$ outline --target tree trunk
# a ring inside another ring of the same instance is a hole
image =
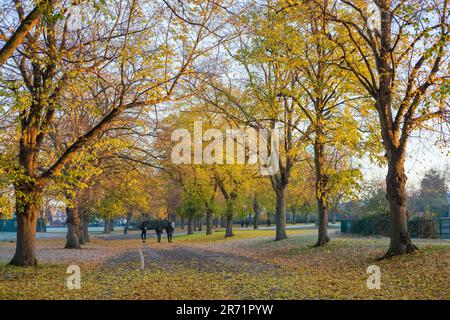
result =
[[[189,219],[188,217],[188,233],[186,234],[193,234],[194,232],[194,219],[190,217]]]
[[[206,235],[210,235],[212,234],[213,224],[213,211],[210,209],[208,209],[206,215]]]
[[[114,231],[114,219],[109,219],[109,222],[108,227],[110,232]]]
[[[81,249],[80,242],[80,221],[81,223],[80,217],[78,213],[78,209],[76,199],[76,197],[68,196],[69,203],[66,208],[66,212],[67,220],[66,218],[67,230],[66,242],[65,249]]]
[[[296,211],[297,210],[293,209],[293,223],[291,223],[295,225],[296,223]]]
[[[80,219],[77,208],[76,200],[72,199],[70,204],[67,205],[66,210],[67,220],[66,218],[67,228],[67,237],[65,248],[68,249],[80,249],[79,234]]]
[[[255,230],[259,228],[259,212],[257,215],[256,212],[253,220],[253,229],[255,229]]]
[[[332,224],[336,224],[336,210],[333,210],[332,213]]]
[[[86,243],[86,241],[84,236],[85,234],[84,229],[85,227],[84,218],[83,214],[79,214],[80,219],[79,232],[79,241],[80,245],[85,245]]]
[[[226,228],[225,237],[232,237],[234,236],[232,228],[233,222],[233,216],[229,214],[227,214],[225,218],[226,218]]]
[[[255,195],[253,203],[254,218],[253,223],[253,227],[255,230],[258,229],[259,225],[259,218],[261,209],[258,201]]]
[[[306,224],[309,224],[310,222],[311,214],[309,211],[306,216]]]
[[[275,241],[277,241],[282,240],[287,238],[286,227],[286,200],[285,195],[286,187],[284,186],[280,186],[277,191],[276,194],[276,210],[275,214],[276,230],[276,234]]]
[[[88,231],[90,217],[89,213],[86,211],[82,213],[83,218],[82,221],[83,229],[82,227],[83,239],[85,243],[90,242],[89,233],[89,229]]]
[[[202,217],[198,217],[200,218],[197,218],[197,231],[202,231]]]
[[[37,266],[36,251],[36,228],[39,211],[38,207],[35,202],[31,202],[21,203],[20,200],[16,200],[17,224],[17,237],[15,254],[10,263],[11,265],[20,266]]]
[[[232,237],[234,236],[232,228],[233,222],[233,204],[232,200],[227,200],[227,204],[225,217],[226,221],[226,226],[225,237]]]
[[[221,215],[220,220],[220,226],[221,228],[225,228],[226,226],[226,222],[225,215]]]
[[[185,228],[185,222],[184,217],[181,217],[180,220],[180,227],[183,231]]]
[[[315,245],[316,247],[326,245],[330,240],[328,236],[327,230],[328,226],[328,176],[324,172],[324,166],[326,162],[324,152],[324,146],[322,142],[325,138],[320,127],[316,133],[316,137],[314,145],[314,159],[316,179],[315,190],[316,188],[316,197],[318,205],[318,239]]]
[[[328,229],[328,209],[325,201],[324,201],[323,197],[319,197],[318,202],[318,239],[315,245],[316,247],[326,245],[330,240],[327,233]]]
[[[127,215],[127,219],[126,224],[124,228],[124,234],[128,234],[129,226],[130,221],[132,216],[132,212],[129,212]]]
[[[109,218],[105,218],[104,223],[104,229],[103,233],[105,234],[110,233],[110,221],[109,223],[110,219]]]
[[[404,169],[404,157],[393,153],[392,154],[388,162],[388,173],[386,178],[387,192],[387,198],[389,203],[390,213],[390,245],[388,251],[384,257],[388,257],[410,253],[418,249],[417,247],[411,243],[410,235],[408,231],[408,227],[406,201],[407,197],[406,192],[406,184],[407,178]]]

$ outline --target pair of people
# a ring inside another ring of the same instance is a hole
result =
[[[171,243],[173,238],[174,228],[173,223],[169,222],[168,223],[164,228],[159,224],[156,226],[155,231],[157,236],[158,242],[159,243],[161,242],[162,232],[163,234],[163,229],[165,229],[167,234],[168,242]],[[146,242],[147,227],[145,223],[143,222],[142,221],[141,228],[141,238],[144,243]]]
[[[169,243],[173,242],[172,241],[174,231],[174,227],[173,223],[169,222],[168,222],[164,229],[166,230],[167,238]],[[157,235],[158,241],[160,244],[163,231],[163,228],[159,223],[155,229]]]
[[[242,218],[241,223],[241,228],[244,228],[244,223],[245,225],[245,227],[248,228],[249,224],[249,220],[248,218],[244,220]]]

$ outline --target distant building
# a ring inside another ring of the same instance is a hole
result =
[[[46,209],[46,216],[47,224],[51,226],[57,226],[64,225],[66,221],[65,205],[61,202],[57,201],[50,201]]]

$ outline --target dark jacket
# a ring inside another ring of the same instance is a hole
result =
[[[169,233],[173,233],[174,231],[174,229],[171,224],[168,224],[165,228],[166,232]]]
[[[157,225],[155,229],[155,231],[157,234],[161,234],[163,232],[163,228],[159,225]]]

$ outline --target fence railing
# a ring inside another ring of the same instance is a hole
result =
[[[16,232],[17,230],[17,220],[15,219],[0,219],[0,232]],[[46,228],[43,218],[39,218],[37,222],[36,229],[37,232],[45,232]]]
[[[450,218],[435,218],[429,219],[421,218],[417,218],[412,220],[408,221],[408,229],[412,238],[450,239]],[[366,235],[381,235],[388,236],[390,232],[390,221],[387,219],[372,219],[367,218],[363,219],[357,219],[341,220],[341,233],[348,233]]]

